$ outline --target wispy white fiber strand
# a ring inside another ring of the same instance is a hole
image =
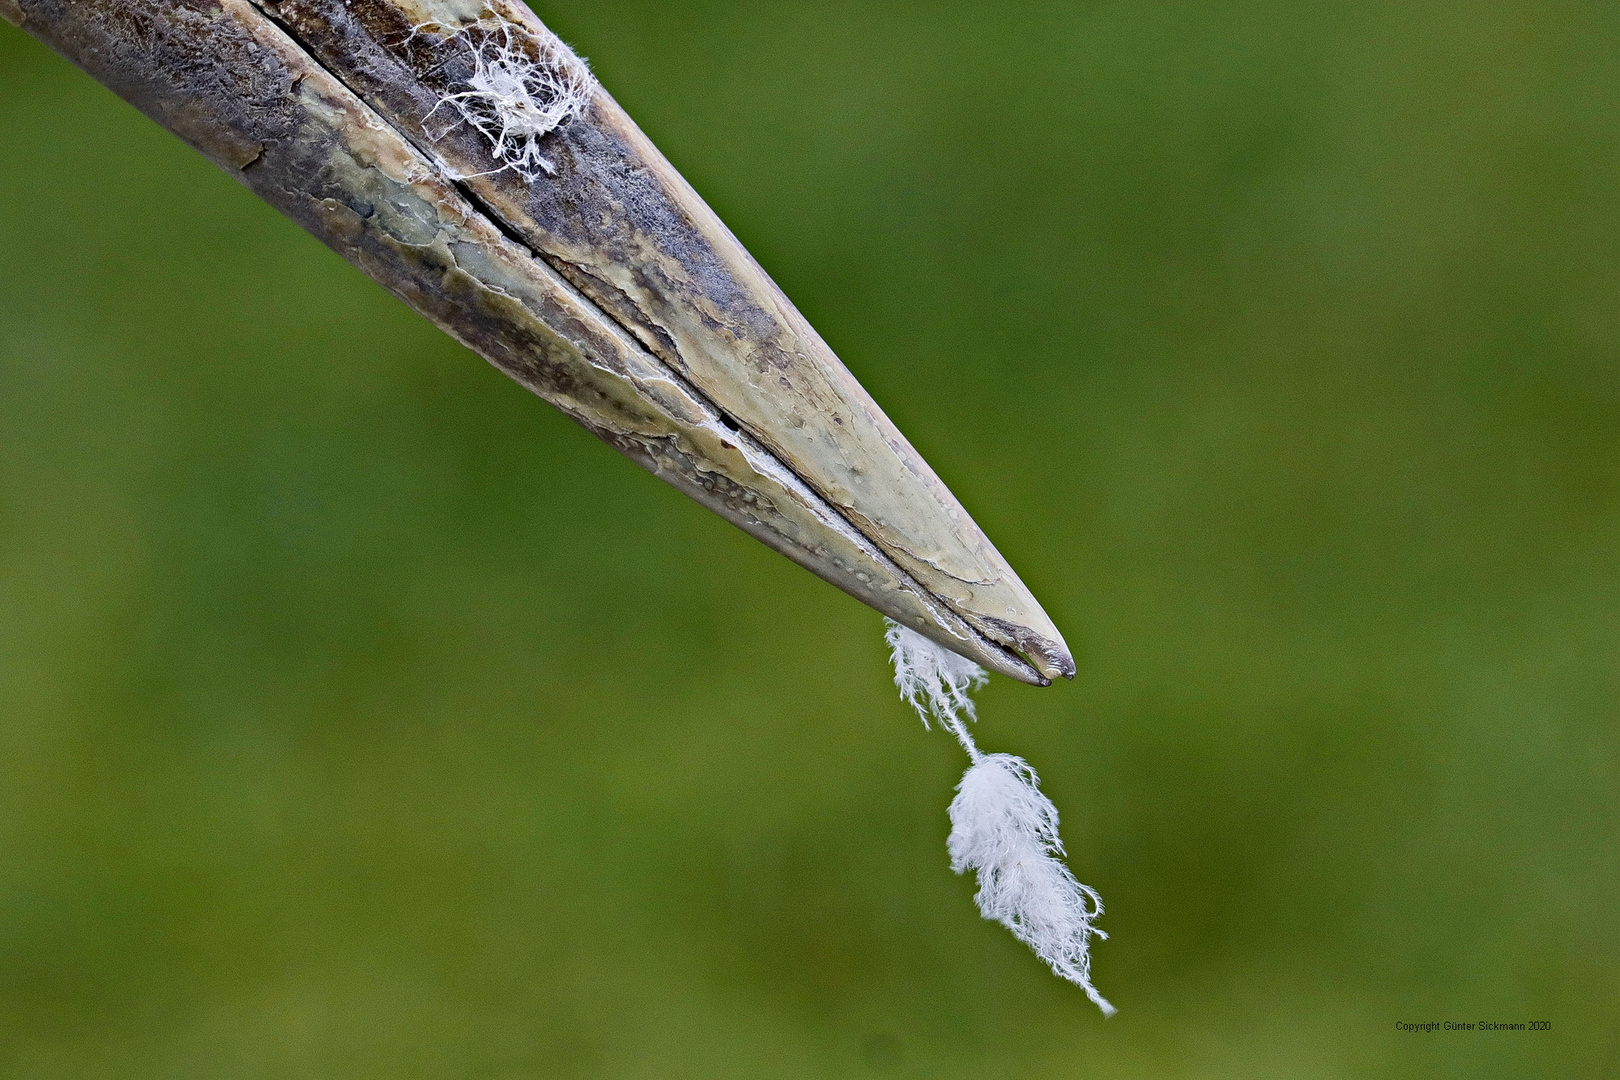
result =
[[[980,886],[975,898],[984,917],[1003,924],[1061,977],[1079,986],[1106,1016],[1116,1011],[1091,983],[1089,945],[1091,937],[1106,939],[1107,935],[1092,924],[1103,912],[1102,901],[1094,889],[1078,881],[1061,859],[1065,852],[1058,834],[1058,814],[1052,803],[1039,789],[1037,775],[1027,762],[1011,754],[986,754],[964,774],[948,812],[953,827],[947,844],[953,870],[959,874],[974,869]]]
[[[1092,938],[1107,939],[1092,923],[1104,913],[1101,899],[1094,889],[1079,882],[1064,863],[1057,808],[1039,789],[1038,774],[1021,758],[1003,753],[983,754],[965,726],[977,716],[969,694],[988,679],[983,669],[892,620],[886,620],[885,639],[890,648],[898,689],[928,726],[930,715],[959,739],[971,761],[948,811],[952,828],[947,844],[953,872],[976,871],[979,888],[975,900],[983,916],[1008,928],[1059,976],[1078,985],[1107,1017],[1117,1010],[1091,985],[1089,945]]]
[[[977,762],[981,755],[966,728],[965,721],[976,720],[976,711],[969,692],[985,685],[988,675],[978,664],[940,647],[906,626],[886,618],[885,642],[890,648],[896,683],[903,699],[914,706],[926,729],[931,715],[960,741],[973,761]]]
[[[541,149],[539,140],[563,124],[584,114],[594,83],[587,64],[549,30],[518,25],[495,13],[444,35],[440,45],[464,47],[474,68],[463,89],[443,96],[428,115],[447,107],[488,140],[498,172],[509,169],[531,182],[555,172],[554,165]],[[424,32],[439,33],[450,29],[434,22],[414,27],[412,38]]]

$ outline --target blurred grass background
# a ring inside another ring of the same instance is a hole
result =
[[[12,27],[0,26],[0,1067],[5,1078],[1019,1078],[1614,1077],[1620,1068],[1620,8],[1576,1],[914,3],[548,0],[540,9],[722,214],[973,510],[1076,646],[1080,678],[1046,692],[999,682],[982,695],[982,744],[1028,755],[1063,812],[1075,868],[1109,903],[1096,978],[1122,1012],[1108,1022],[971,906],[972,886],[946,869],[944,807],[964,762],[894,699],[875,615],[682,500],[446,339],[166,134]],[[1549,1034],[1404,1035],[1397,1020],[1553,1020]]]

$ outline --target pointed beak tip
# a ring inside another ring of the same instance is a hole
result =
[[[1067,681],[1073,681],[1076,674],[1076,667],[1071,657],[1065,655],[1049,670],[1043,667],[1042,674],[1050,680],[1055,677],[1060,677]]]
[[[1040,677],[1040,682],[1027,678],[1022,680],[1037,685],[1046,686],[1059,677],[1071,681],[1076,675],[1076,664],[1068,647],[1045,614],[1030,596],[1029,607],[1036,615],[1019,620],[980,616],[972,621],[1000,648],[1019,658],[1025,670]]]
[[[1042,677],[1041,686],[1051,686],[1053,681],[1060,678],[1071,682],[1075,676],[1075,670],[1071,662],[1068,666],[1056,666],[1043,663],[1035,666]]]

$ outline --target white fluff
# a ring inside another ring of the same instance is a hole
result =
[[[493,158],[501,164],[495,171],[511,169],[531,182],[555,171],[552,163],[540,150],[540,139],[564,123],[583,114],[588,104],[594,83],[587,64],[549,30],[526,28],[495,15],[459,28],[445,37],[442,44],[458,43],[469,52],[474,69],[466,84],[468,89],[443,96],[433,111],[448,106],[489,141]],[[432,23],[416,27],[412,35],[428,29],[444,29]]]
[[[1061,977],[1079,986],[1106,1016],[1117,1011],[1091,984],[1089,946],[1090,937],[1107,938],[1092,922],[1104,912],[1098,893],[1078,881],[1060,858],[1065,852],[1058,834],[1058,812],[1049,799],[1039,791],[1037,774],[1022,758],[998,752],[983,756],[965,772],[949,809],[952,830],[948,840],[952,869],[959,874],[975,869],[979,886],[975,899],[984,918],[1003,924]]]
[[[927,729],[930,713],[966,746],[972,746],[963,720],[976,720],[976,710],[968,693],[985,685],[988,675],[979,665],[937,645],[912,629],[886,618],[885,640],[890,648],[896,683],[903,698],[915,708]]]
[[[976,871],[979,888],[975,898],[982,915],[1007,927],[1058,975],[1078,985],[1106,1016],[1117,1011],[1091,984],[1089,948],[1091,937],[1107,938],[1092,922],[1104,912],[1097,892],[1078,881],[1064,863],[1057,808],[1039,789],[1038,775],[1022,758],[1000,753],[985,755],[978,749],[965,723],[977,717],[969,692],[983,685],[987,677],[982,668],[892,620],[886,620],[885,642],[890,646],[897,687],[927,725],[930,714],[958,738],[972,761],[949,808],[952,829],[947,844],[954,872]]]

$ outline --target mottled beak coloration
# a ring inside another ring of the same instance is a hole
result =
[[[811,571],[883,613],[991,670],[1037,685],[1075,672],[1068,649],[1047,615],[960,504],[749,254],[612,99],[522,5],[500,0],[0,0],[0,11],[181,137],[440,327],[643,466]],[[503,34],[496,62],[479,50],[495,31]]]

